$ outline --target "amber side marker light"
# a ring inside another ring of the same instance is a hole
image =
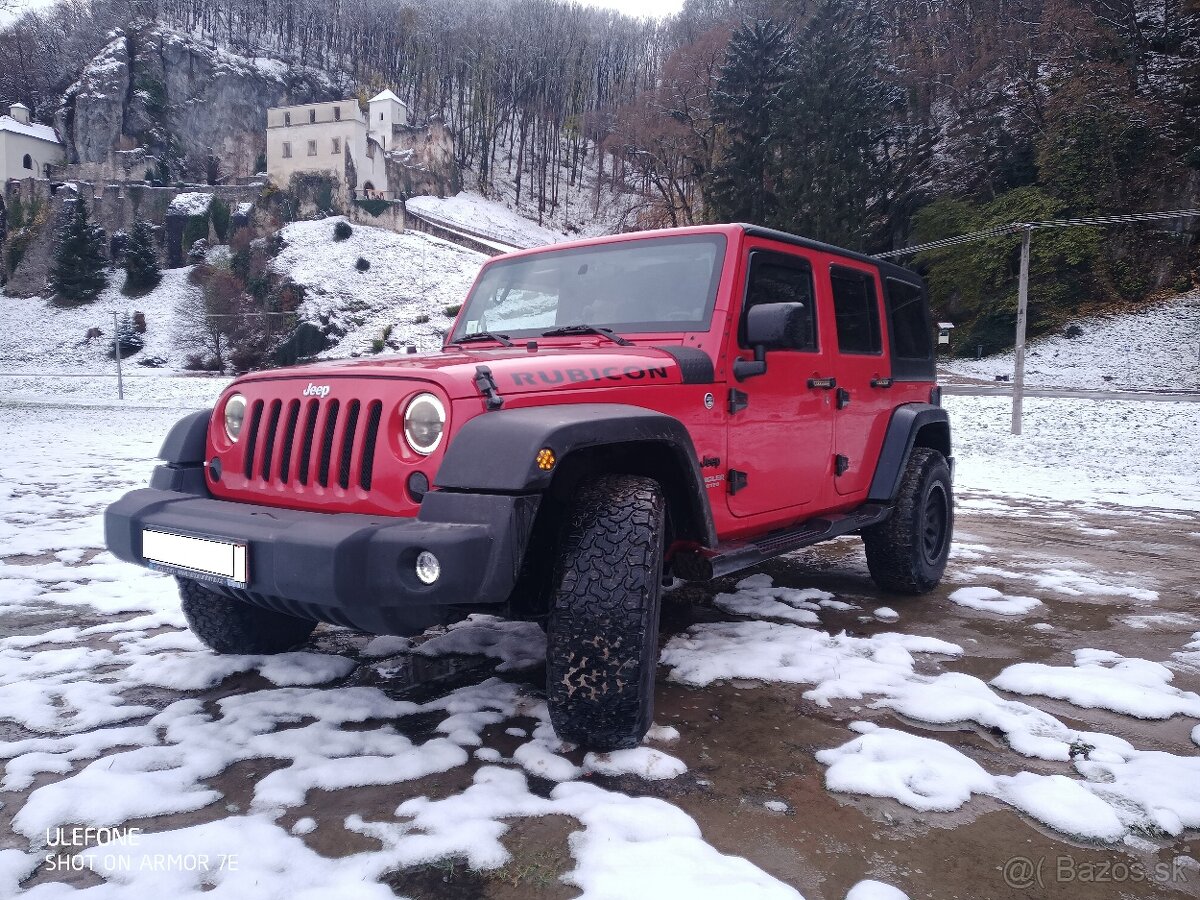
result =
[[[539,469],[544,471],[548,471],[552,469],[556,463],[556,458],[554,453],[551,449],[543,448],[538,453],[536,457],[536,464]]]

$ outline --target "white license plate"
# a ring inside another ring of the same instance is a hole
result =
[[[142,535],[142,555],[146,560],[242,584],[247,583],[247,546],[242,544],[174,534],[145,529]]]

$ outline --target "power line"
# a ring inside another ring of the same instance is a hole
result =
[[[1200,217],[1200,209],[1175,210],[1106,216],[1096,216],[1029,222],[1015,222],[957,236],[876,254],[876,258],[885,259],[954,246],[966,243],[1015,235],[1027,230],[1089,226],[1101,226],[1149,221],[1160,221],[1187,218]]]

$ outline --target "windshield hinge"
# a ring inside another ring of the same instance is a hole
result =
[[[484,401],[487,409],[493,411],[501,409],[504,403],[504,399],[500,394],[496,383],[489,367],[485,365],[478,365],[474,381],[476,387]]]

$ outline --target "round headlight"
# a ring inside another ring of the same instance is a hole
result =
[[[423,393],[416,396],[408,405],[405,411],[403,424],[405,437],[412,449],[423,455],[431,454],[439,445],[442,439],[445,420],[445,409],[440,400],[432,394]]]
[[[224,412],[224,425],[226,433],[230,440],[236,442],[239,437],[245,415],[246,403],[245,398],[239,394],[235,394],[226,402]]]

